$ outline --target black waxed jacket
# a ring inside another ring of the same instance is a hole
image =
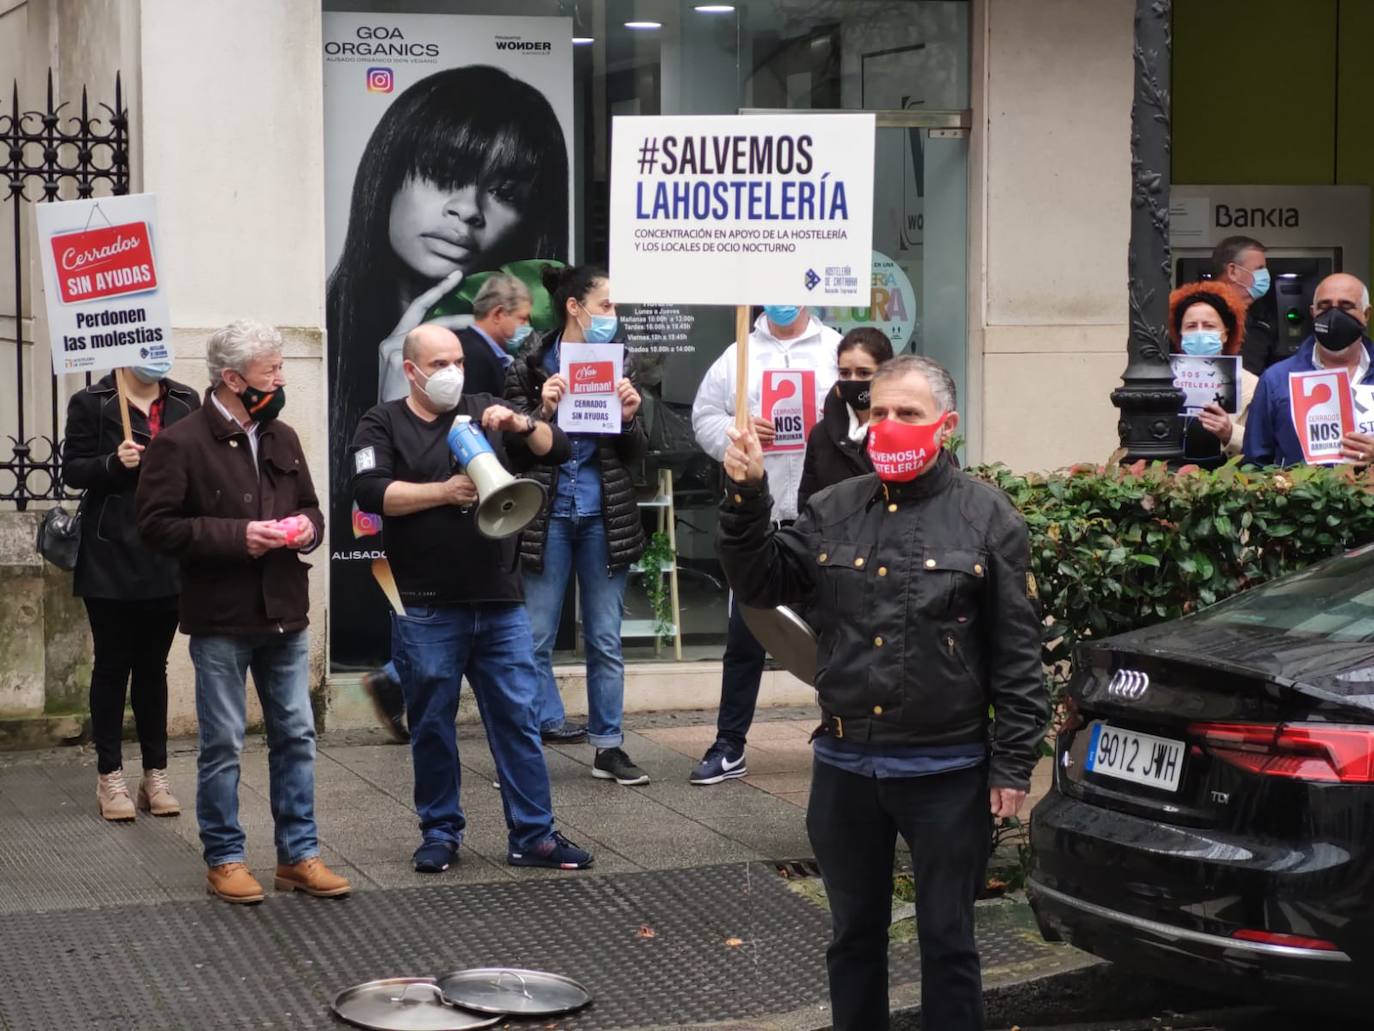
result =
[[[127,470],[117,459],[117,448],[124,438],[115,383],[112,372],[72,396],[69,401],[61,471],[65,487],[84,489],[82,531],[73,584],[75,594],[84,598],[132,600],[177,596],[181,588],[177,560],[146,548],[138,533],[136,491],[144,465]],[[169,379],[163,381],[161,428],[165,430],[196,411],[201,401],[193,389]],[[148,418],[138,405],[128,406],[133,441],[146,447],[151,441]]]
[[[641,557],[646,545],[638,499],[629,466],[643,457],[647,447],[647,436],[642,420],[637,416],[622,427],[622,433],[603,435],[598,442],[597,455],[602,481],[602,512],[609,552],[608,573],[629,567]],[[549,375],[544,366],[545,357],[559,337],[559,332],[549,334],[536,346],[523,351],[507,370],[505,397],[514,409],[540,418],[542,388]],[[549,500],[542,512],[520,535],[520,554],[523,568],[536,575],[542,573],[549,512],[561,472],[559,467],[537,466],[527,475],[545,485]],[[626,351],[623,374],[638,389],[635,359]]]
[[[1004,492],[961,473],[946,455],[910,484],[884,484],[873,474],[850,479],[814,494],[794,525],[772,530],[767,485],[728,484],[720,515],[718,549],[729,582],[743,602],[760,608],[810,600],[810,622],[819,629],[816,687],[824,715],[823,730],[848,740],[884,745],[926,745],[989,742],[991,787],[1027,789],[1045,731],[1049,707],[1041,664],[1041,616],[1029,564],[1029,540],[1025,524]]]

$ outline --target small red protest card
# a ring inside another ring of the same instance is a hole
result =
[[[761,404],[762,418],[774,423],[775,435],[773,444],[764,450],[777,451],[796,451],[805,449],[808,435],[816,422],[815,371],[808,369],[769,369],[763,371]]]

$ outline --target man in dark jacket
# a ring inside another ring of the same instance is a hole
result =
[[[485,280],[473,301],[474,322],[472,326],[457,332],[464,353],[465,393],[502,397],[507,373],[513,361],[512,355],[520,349],[530,334],[531,297],[525,284],[515,276],[498,272]]]
[[[1244,235],[1235,235],[1223,239],[1214,249],[1212,255],[1212,277],[1218,281],[1230,284],[1237,290],[1246,307],[1242,361],[1244,368],[1256,376],[1261,376],[1268,367],[1290,356],[1289,352],[1280,345],[1275,327],[1276,309],[1271,292],[1272,282],[1267,266],[1266,249],[1260,241]]]
[[[903,356],[884,364],[873,381],[868,450],[877,473],[844,481],[813,496],[793,527],[769,529],[770,501],[758,439],[752,431],[732,428],[724,465],[730,481],[721,510],[719,551],[729,582],[745,603],[761,607],[812,600],[820,629],[816,685],[824,718],[814,736],[815,756],[807,825],[830,899],[833,928],[828,964],[834,1027],[839,1031],[882,1031],[888,1027],[887,947],[895,837],[900,834],[912,849],[922,972],[923,1019],[927,1026],[952,1031],[983,1028],[979,961],[973,937],[973,907],[989,855],[992,818],[1014,816],[1024,802],[1048,712],[1040,660],[1040,621],[1025,525],[1005,494],[958,471],[940,446],[956,425],[954,383],[945,369],[925,357]]]
[[[463,354],[463,394],[502,396],[514,354],[530,336],[531,297],[525,284],[512,274],[496,273],[485,279],[473,302],[474,324],[457,332]],[[410,740],[405,721],[403,692],[393,662],[362,676],[361,684],[371,701],[380,724],[393,739],[401,744]]]
[[[462,420],[471,424],[501,463],[517,471],[566,460],[571,451],[563,431],[501,405],[489,395],[463,395],[463,352],[453,332],[428,323],[408,333],[403,348],[404,371],[412,389],[406,398],[377,405],[362,418],[351,447],[352,489],[360,507],[383,514],[387,554],[404,612],[393,615],[392,660],[405,694],[422,842],[412,857],[417,872],[442,872],[456,860],[467,822],[460,802],[460,770],[455,728],[460,682],[466,676],[475,694],[495,764],[507,822],[510,865],[579,869],[592,865],[592,856],[554,830],[550,784],[538,732],[536,709],[539,686],[512,538],[490,539],[479,531],[476,518],[477,488],[452,456],[447,437]]]
[[[1304,451],[1294,422],[1290,396],[1290,374],[1326,370],[1345,369],[1352,388],[1374,386],[1374,345],[1366,334],[1371,311],[1369,288],[1353,275],[1337,273],[1323,279],[1315,289],[1312,307],[1313,333],[1293,356],[1270,367],[1261,377],[1250,404],[1242,450],[1246,464],[1261,466],[1304,464]],[[1342,435],[1338,459],[1364,465],[1374,464],[1374,435],[1356,431]]]
[[[211,893],[231,903],[261,902],[264,890],[245,865],[245,836],[238,819],[239,764],[244,739],[246,674],[250,667],[262,705],[269,749],[270,791],[278,859],[274,887],[327,898],[347,894],[351,886],[321,863],[314,812],[315,731],[309,691],[307,566],[298,557],[322,539],[323,519],[303,451],[295,431],[276,418],[285,401],[281,335],[271,327],[245,319],[212,334],[206,348],[211,387],[200,410],[159,434],[148,447],[137,493],[140,533],[148,547],[178,556],[182,564],[181,629],[191,637],[199,731],[197,812]]]

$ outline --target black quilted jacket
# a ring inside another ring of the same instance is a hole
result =
[[[620,435],[603,435],[597,452],[602,478],[602,510],[609,550],[609,573],[627,567],[637,561],[644,551],[646,543],[635,489],[629,466],[643,458],[647,446],[647,436],[642,421],[637,417],[623,426]],[[515,410],[538,416],[543,385],[549,376],[542,363],[558,338],[558,333],[549,333],[538,345],[520,354],[507,370],[505,396]],[[523,568],[532,573],[542,573],[549,510],[547,506],[520,536],[520,552]],[[543,483],[548,490],[551,504],[561,471],[560,467],[536,467],[528,476]],[[636,367],[633,357],[627,354],[624,373],[638,389]]]

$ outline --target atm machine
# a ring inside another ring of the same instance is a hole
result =
[[[1264,244],[1272,282],[1271,290],[1257,301],[1260,317],[1274,326],[1281,352],[1292,354],[1311,333],[1311,302],[1317,284],[1330,273],[1344,271],[1370,283],[1370,188],[1366,186],[1244,186],[1175,184],[1171,190],[1171,242],[1174,286],[1210,277],[1212,247],[1230,235],[1248,235]]]

